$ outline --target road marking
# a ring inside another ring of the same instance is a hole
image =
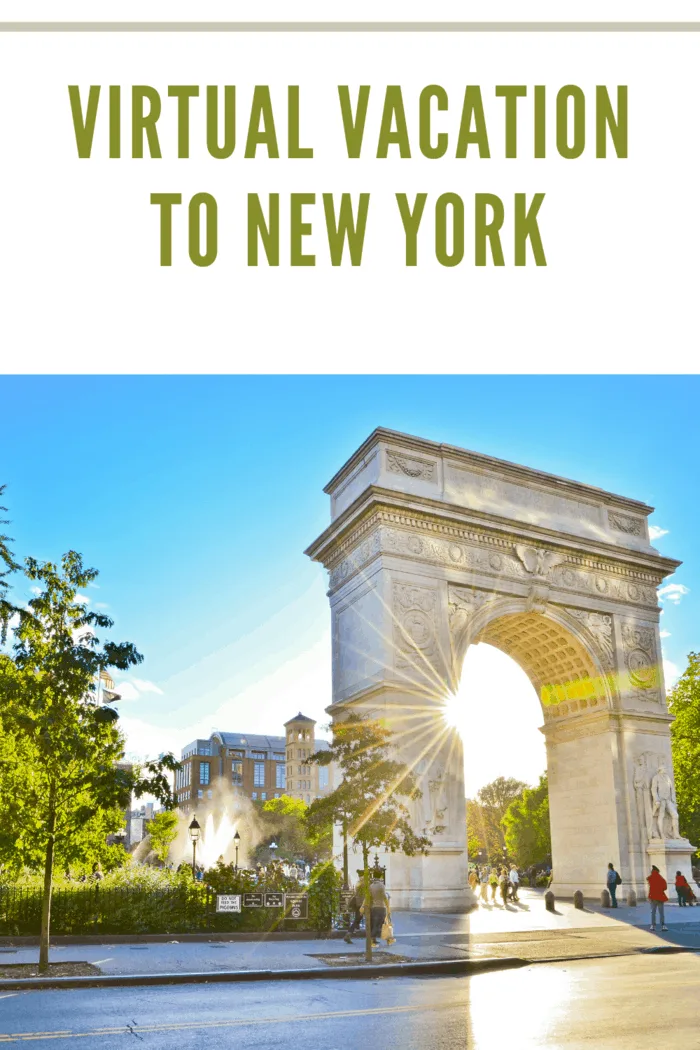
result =
[[[131,1031],[139,1034],[172,1031],[190,1031],[202,1029],[229,1028],[321,1020],[343,1018],[434,1011],[467,1007],[467,1003],[448,1003],[384,1007],[271,1017],[214,1021],[201,1021],[148,1025],[136,1025]],[[128,1034],[131,1030],[125,1025],[94,1029],[82,1032],[70,1031],[0,1034],[0,1044],[16,1041],[39,1041],[43,1039],[66,1039],[91,1038],[121,1034]]]
[[[95,960],[92,965],[99,965],[113,960],[114,957],[110,957],[103,959],[99,960]]]
[[[19,994],[20,993],[6,993],[8,994],[0,995],[0,999],[2,999],[15,996]]]

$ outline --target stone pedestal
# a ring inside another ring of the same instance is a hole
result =
[[[674,887],[676,872],[680,870],[691,886],[695,885],[692,873],[691,858],[696,849],[687,839],[651,839],[646,850],[649,860],[649,870],[652,864],[657,866],[668,885],[669,898],[674,892]]]

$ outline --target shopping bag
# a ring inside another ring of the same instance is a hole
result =
[[[395,943],[395,939],[393,933],[393,926],[389,920],[385,919],[381,932],[381,939],[386,941],[388,945]]]

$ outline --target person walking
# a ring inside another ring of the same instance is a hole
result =
[[[501,894],[503,907],[506,907],[508,899],[509,886],[508,875],[505,867],[501,869],[499,877],[499,886]]]
[[[680,871],[676,871],[675,886],[677,894],[679,906],[689,906],[691,902],[691,888],[686,879]]]
[[[499,885],[499,878],[496,870],[492,868],[489,877],[489,884],[491,888],[491,902],[495,903],[497,893]]]
[[[352,937],[358,930],[362,920],[362,916],[361,911],[363,903],[363,896],[360,888],[356,888],[349,904],[349,908],[351,916],[351,921],[347,932],[344,937],[344,941],[349,944],[352,944]]]
[[[509,874],[509,878],[512,894],[512,900],[517,902],[519,900],[518,896],[519,882],[519,873],[517,868],[514,863],[511,866]]]
[[[480,887],[481,899],[483,903],[487,903],[489,879],[489,871],[487,866],[484,866],[481,871],[480,876]]]
[[[370,912],[370,927],[373,947],[377,947],[385,919],[391,920],[390,904],[384,882],[380,879],[373,879],[370,884],[371,907]]]
[[[656,865],[652,865],[651,873],[647,878],[647,882],[649,887],[648,896],[651,907],[651,921],[650,930],[655,931],[656,927],[656,916],[658,911],[661,922],[661,927],[662,931],[667,931],[667,926],[665,925],[664,902],[668,900],[665,892],[667,888],[667,883]]]
[[[617,908],[618,906],[616,898],[617,887],[621,884],[622,881],[620,876],[615,869],[612,862],[608,863],[607,880],[607,887],[610,894],[612,908]]]

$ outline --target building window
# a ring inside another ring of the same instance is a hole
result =
[[[278,799],[280,796],[279,792],[275,792],[274,797],[274,798]]]
[[[265,760],[267,756],[266,757],[266,752],[254,751],[252,753],[252,758],[256,760]]]
[[[198,789],[198,797],[199,799],[203,799],[204,795],[204,793],[202,789]]]
[[[257,792],[253,791],[251,794],[252,801],[253,800],[257,800],[258,794]]]
[[[285,761],[285,757],[284,753],[275,752],[273,755],[274,760],[279,761]]]
[[[254,765],[254,775],[253,782],[255,786],[265,786],[265,762],[256,762]]]
[[[210,783],[210,762],[199,762],[199,780],[201,785],[206,785]]]
[[[328,766],[320,766],[318,772],[318,783],[319,789],[324,789],[328,788],[329,784],[329,771]]]
[[[243,783],[243,761],[234,761],[232,764],[232,781],[233,785],[241,786]]]
[[[276,766],[276,778],[275,787],[284,789],[286,786],[286,776],[285,765],[278,763]]]
[[[207,792],[207,798],[211,801],[213,797],[213,793],[211,789],[210,788]]]
[[[266,792],[262,792],[260,796],[261,800],[265,800],[267,799],[267,795]]]

